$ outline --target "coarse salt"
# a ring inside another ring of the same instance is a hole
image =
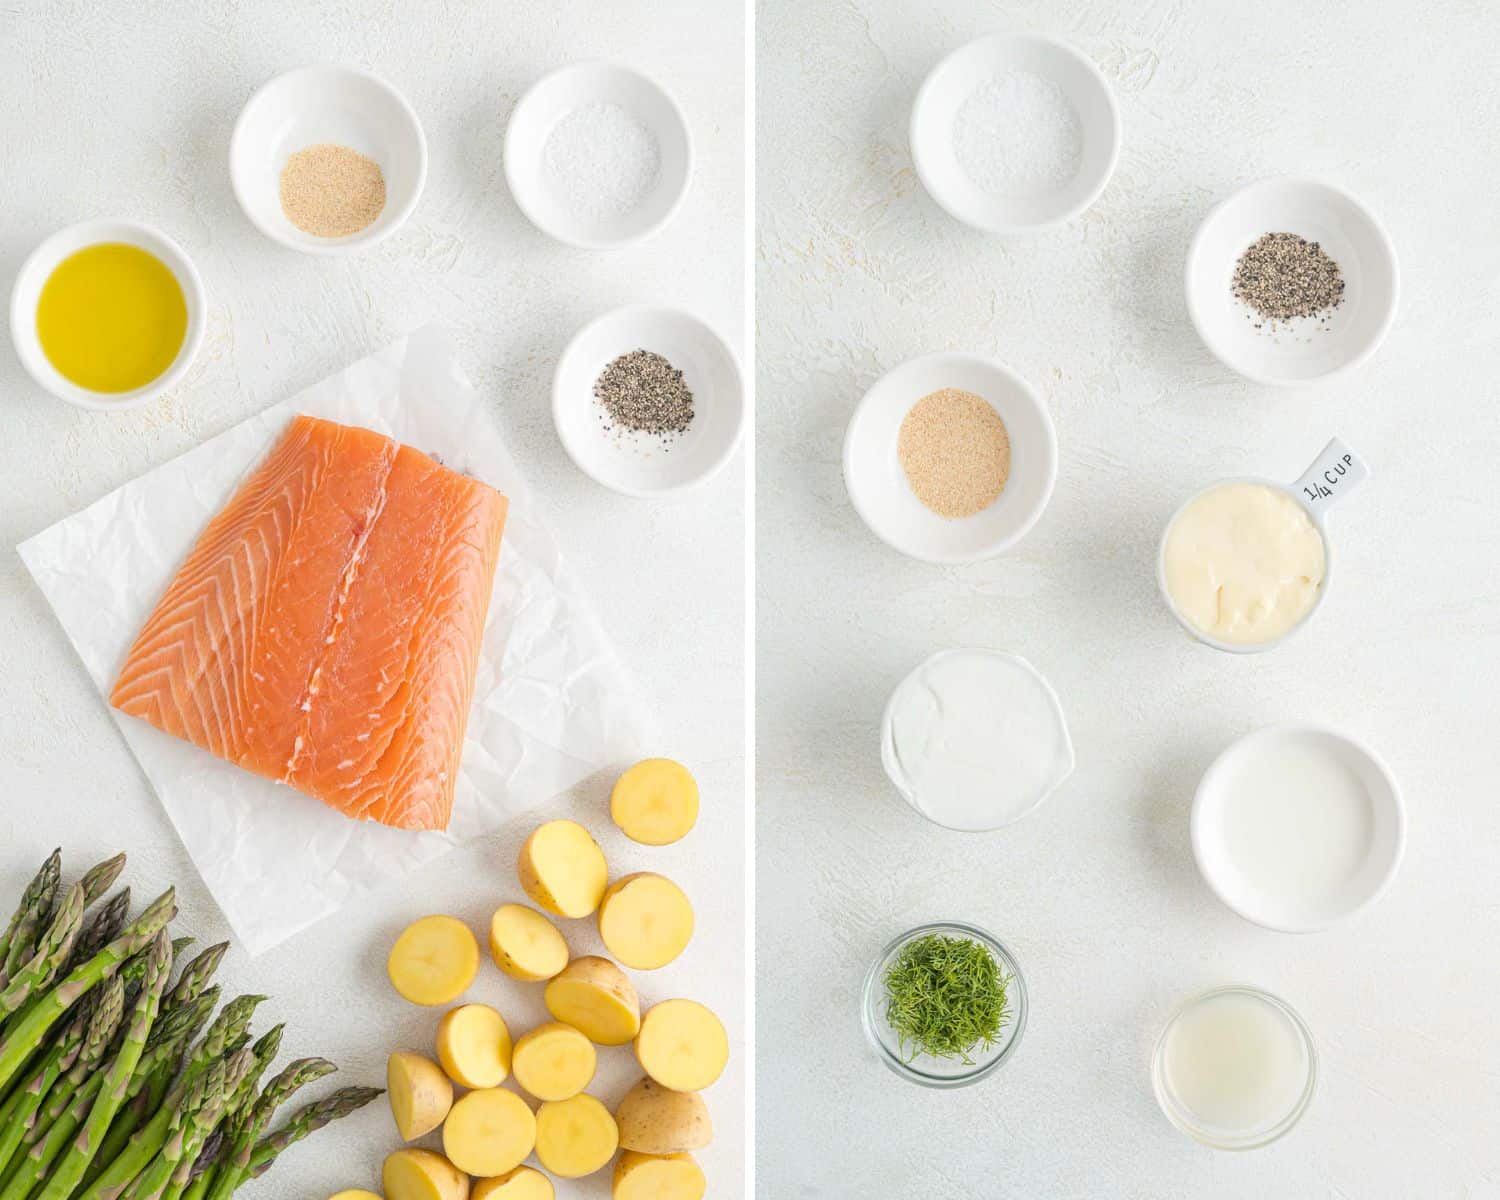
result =
[[[654,133],[619,104],[596,102],[580,106],[562,117],[550,132],[543,155],[547,187],[557,202],[580,219],[596,222],[623,216],[639,206],[655,186],[660,170],[660,148]]]
[[[1083,136],[1080,118],[1062,88],[1054,81],[1031,72],[1017,71],[995,75],[975,89],[960,106],[953,125],[954,153],[961,168],[982,192],[1009,198],[1057,190],[1070,182],[1078,171],[1082,155]]]

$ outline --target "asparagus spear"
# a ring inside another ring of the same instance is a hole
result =
[[[253,1179],[265,1173],[284,1150],[330,1123],[353,1113],[383,1094],[383,1089],[364,1087],[347,1087],[334,1092],[323,1100],[312,1103],[299,1110],[282,1128],[260,1140],[251,1153],[248,1164],[248,1176]]]
[[[80,882],[71,888],[44,931],[37,940],[35,950],[31,957],[11,972],[7,985],[0,993],[0,1019],[8,1020],[34,996],[42,994],[51,983],[67,960],[81,928],[84,909],[84,888]]]
[[[336,1071],[333,1063],[321,1058],[303,1058],[290,1064],[271,1080],[250,1109],[235,1123],[224,1161],[211,1173],[212,1183],[199,1195],[205,1195],[207,1200],[227,1200],[249,1175],[252,1154],[262,1134],[278,1107],[304,1086]]]
[[[84,1045],[87,1031],[98,1004],[84,1004],[35,1070],[0,1108],[0,1177],[4,1173],[36,1119],[37,1113],[51,1088],[64,1073],[71,1069]],[[108,1003],[107,993],[97,993],[100,1003]]]
[[[76,1001],[116,970],[129,958],[150,944],[176,912],[174,889],[169,888],[114,940],[87,962],[77,967],[9,1024],[0,1038],[0,1088],[7,1086],[46,1034]]]
[[[126,861],[126,855],[122,852],[92,867],[80,880],[85,890],[85,905],[91,905],[96,901],[111,887],[122,871]]]
[[[254,1052],[247,1048],[216,1064],[195,1086],[181,1110],[179,1123],[150,1164],[139,1175],[126,1193],[130,1200],[159,1200],[181,1171],[181,1182],[186,1183],[188,1174],[205,1141],[211,1136],[234,1092],[255,1064]],[[37,1200],[65,1200],[68,1191],[55,1196],[44,1192]]]
[[[115,978],[98,993],[82,1044],[72,1065],[47,1093],[45,1107],[22,1135],[26,1153],[8,1163],[4,1200],[23,1200],[68,1142],[93,1103],[104,1078],[96,1070],[114,1039],[123,1015],[124,983]]]
[[[126,1090],[142,1054],[168,980],[172,962],[170,941],[164,929],[157,932],[141,994],[134,1009],[123,1041],[103,1078],[103,1084],[83,1126],[66,1154],[53,1170],[37,1200],[68,1200],[92,1157],[99,1147],[125,1098]]]
[[[78,1200],[118,1200],[124,1190],[147,1166],[166,1142],[185,1097],[217,1060],[226,1053],[226,1047],[241,1038],[254,1010],[266,997],[245,994],[228,1003],[212,1024],[178,1080],[149,1120],[132,1137],[128,1146],[115,1156],[86,1188]]]
[[[131,896],[128,885],[115,893],[104,907],[98,910],[76,940],[68,960],[66,970],[71,970],[89,959],[121,933],[127,920]]]
[[[14,957],[17,962],[29,956],[36,933],[50,913],[60,881],[61,869],[61,852],[59,848],[54,850],[27,886],[17,909],[0,941],[0,987],[4,987],[8,981],[9,972],[8,967]]]
[[[164,1014],[192,1002],[202,993],[217,970],[229,946],[227,941],[206,948],[184,966],[181,975],[164,1000],[161,1008]]]

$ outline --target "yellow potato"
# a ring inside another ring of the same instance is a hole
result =
[[[706,1190],[706,1177],[696,1161],[690,1154],[652,1155],[626,1150],[619,1156],[613,1173],[612,1200],[702,1200]]]
[[[643,1016],[635,1044],[636,1057],[647,1074],[658,1083],[675,1091],[694,1092],[707,1087],[718,1079],[727,1063],[728,1037],[722,1022],[704,1005],[686,999],[672,999],[655,1004]]]
[[[605,947],[624,965],[641,971],[663,967],[680,955],[691,939],[694,927],[693,909],[685,894],[672,882],[661,875],[642,872],[624,876],[607,889],[598,910],[598,928]]]
[[[541,1172],[531,1167],[521,1166],[500,1176],[474,1181],[469,1200],[555,1200],[555,1191],[551,1180]]]
[[[469,1200],[469,1178],[442,1155],[422,1149],[403,1149],[393,1153],[384,1160],[382,1179],[386,1200]]]
[[[515,1081],[529,1093],[544,1101],[559,1101],[577,1094],[587,1087],[595,1073],[597,1058],[593,1043],[575,1027],[561,1023],[548,1023],[522,1036],[515,1044],[512,1060]]]
[[[399,1134],[404,1141],[411,1141],[424,1135],[442,1124],[453,1104],[453,1090],[449,1079],[437,1065],[421,1055],[413,1052],[397,1052],[389,1055],[387,1071],[387,1089],[390,1106]]]
[[[512,1048],[510,1033],[502,1017],[495,1009],[483,1004],[471,1003],[450,1010],[440,1021],[437,1032],[436,1047],[440,1064],[454,1082],[471,1089],[493,1088],[503,1082],[510,1072]]]
[[[330,1200],[383,1200],[378,1194],[365,1189],[347,1189],[339,1192],[330,1197]]]
[[[622,1045],[634,1038],[639,1029],[639,1002],[635,989],[623,972],[609,960],[596,956],[583,956],[574,960],[556,977],[548,983],[544,993],[546,1007],[555,1019],[579,1030],[593,1042],[603,1045]]]
[[[537,1138],[537,1121],[529,1106],[515,1093],[501,1089],[485,1089],[468,1093],[454,1104],[442,1131],[443,1150],[454,1165],[471,1175],[487,1177],[500,1175],[519,1166],[531,1152]]]
[[[567,964],[569,953],[564,937],[545,916],[523,905],[506,903],[496,910],[491,919],[489,940],[491,953],[498,968],[506,975],[519,980],[531,982],[549,979],[559,973]]]
[[[618,1147],[618,1130],[614,1119],[603,1104],[591,1095],[581,1094],[566,1100],[542,1103],[537,1114],[536,1151],[541,1164],[553,1174],[563,1178],[577,1178],[593,1173],[607,1164]]]
[[[656,846],[671,844],[686,835],[695,824],[699,810],[699,788],[693,776],[684,766],[670,759],[654,758],[636,763],[617,779],[611,795],[611,817],[626,836],[639,843]]]
[[[702,1148],[712,1141],[712,1126],[706,1105],[698,1093],[673,1091],[662,1087],[649,1078],[642,1078],[624,1097],[616,1110],[621,1146],[626,1149],[654,1155],[677,1154]]]
[[[406,928],[395,942],[388,957],[387,970],[391,982],[400,995],[412,1002],[428,1006],[445,1005],[458,998],[473,982],[479,966],[479,949],[474,935],[464,923],[454,918],[440,915],[424,917]]]
[[[527,895],[546,911],[562,917],[582,918],[594,913],[606,888],[608,871],[602,850],[584,827],[570,820],[555,820],[544,824],[534,831],[523,846],[518,864],[520,882]]]

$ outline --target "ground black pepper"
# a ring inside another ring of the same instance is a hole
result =
[[[606,431],[623,430],[654,435],[666,444],[686,430],[694,416],[693,395],[684,382],[683,373],[661,355],[642,349],[637,349],[615,359],[606,366],[593,385],[593,394],[603,409],[601,420]]]
[[[1338,263],[1321,249],[1319,244],[1288,232],[1266,233],[1249,246],[1236,262],[1231,285],[1233,295],[1260,317],[1256,327],[1269,323],[1273,328],[1299,318],[1316,317],[1325,323],[1343,299],[1345,284]]]

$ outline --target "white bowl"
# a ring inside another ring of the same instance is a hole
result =
[[[630,68],[607,62],[588,61],[566,65],[540,78],[520,99],[510,117],[504,144],[504,171],[517,206],[542,231],[567,244],[589,249],[616,248],[644,239],[664,226],[677,211],[686,193],[692,166],[692,147],[687,125],[678,103],[660,84]],[[619,105],[654,136],[660,156],[656,181],[638,205],[625,212],[596,215],[573,210],[549,188],[544,165],[548,141],[560,119],[590,103]]]
[[[843,475],[853,506],[872,531],[895,550],[924,561],[951,564],[971,562],[998,555],[1016,544],[1035,524],[1050,499],[1059,466],[1055,429],[1043,401],[1016,373],[992,359],[967,353],[938,353],[907,361],[881,377],[865,394],[850,420],[843,446]],[[906,414],[922,397],[944,388],[964,389],[985,399],[1005,422],[1011,445],[1011,470],[1003,493],[989,507],[967,518],[946,518],[925,507],[909,484],[897,454],[898,433]]]
[[[1284,932],[1311,932],[1324,929],[1374,904],[1396,875],[1405,845],[1406,817],[1398,786],[1387,767],[1372,750],[1348,735],[1315,724],[1287,723],[1262,729],[1233,743],[1215,760],[1201,780],[1191,810],[1191,838],[1194,856],[1204,881],[1229,908],[1257,925]],[[1296,805],[1297,834],[1308,848],[1313,845],[1313,831],[1326,817],[1316,810],[1317,798],[1332,792],[1322,775],[1309,775],[1297,790],[1274,787],[1276,777],[1256,773],[1277,752],[1298,754],[1303,762],[1311,756],[1341,778],[1356,780],[1363,797],[1359,818],[1365,838],[1362,854],[1328,855],[1315,862],[1310,850],[1278,843],[1270,853],[1287,852],[1279,870],[1254,872],[1237,866],[1235,846],[1257,836],[1252,827],[1256,820],[1267,821],[1265,804]],[[1320,895],[1297,895],[1293,887],[1272,875],[1296,875],[1300,882],[1319,885]],[[1243,790],[1256,790],[1257,803],[1236,802],[1232,794],[1237,782]]]
[[[346,67],[315,66],[295,69],[266,82],[248,101],[235,124],[230,143],[230,173],[234,193],[247,218],[267,237],[288,247],[311,254],[342,255],[370,246],[393,234],[413,212],[425,184],[428,159],[426,140],[414,109],[394,87],[368,72]],[[302,231],[287,218],[280,202],[280,176],[291,154],[323,142],[343,145],[378,162],[384,179],[387,197],[381,214],[367,228],[342,238],[324,238]]]
[[[1351,194],[1331,184],[1311,179],[1275,178],[1251,183],[1212,208],[1195,234],[1188,252],[1185,275],[1187,307],[1193,324],[1205,345],[1221,362],[1246,378],[1269,385],[1304,385],[1350,370],[1371,358],[1394,322],[1399,296],[1399,269],[1393,244],[1379,220]],[[1324,321],[1303,317],[1287,328],[1255,327],[1260,318],[1231,294],[1231,282],[1237,260],[1254,241],[1270,232],[1289,232],[1318,243],[1338,264],[1346,285],[1342,301]]]
[[[10,313],[11,334],[20,362],[35,381],[54,396],[83,408],[104,411],[121,411],[140,407],[166,392],[184,377],[202,344],[205,330],[206,298],[201,278],[187,255],[175,241],[151,226],[127,220],[105,219],[79,223],[56,232],[41,243],[22,264],[12,289]],[[36,327],[36,313],[42,288],[61,261],[84,247],[110,242],[126,243],[148,251],[169,268],[181,287],[188,317],[182,345],[169,368],[143,387],[124,393],[102,393],[81,387],[59,374],[42,349]]]
[[[582,328],[568,344],[558,362],[553,381],[553,418],[564,448],[580,470],[608,488],[627,495],[652,498],[705,482],[730,459],[740,440],[747,412],[740,369],[731,348],[706,324],[684,311],[634,304],[607,312]],[[666,444],[651,435],[605,430],[601,422],[602,409],[593,394],[593,384],[611,360],[638,349],[656,352],[680,369],[694,398],[694,417],[686,430]]]
[[[917,93],[910,119],[910,145],[916,171],[932,198],[956,219],[981,230],[1002,234],[1035,231],[1062,223],[1084,212],[1102,193],[1117,164],[1121,137],[1120,118],[1110,87],[1092,60],[1065,41],[1041,35],[1013,33],[992,35],[973,41],[946,56],[927,76]],[[1056,83],[1067,97],[1079,119],[1082,141],[1080,164],[1073,178],[1063,186],[1015,196],[1001,196],[982,190],[959,163],[954,146],[955,119],[967,98],[990,78],[1009,72],[1029,72]]]

